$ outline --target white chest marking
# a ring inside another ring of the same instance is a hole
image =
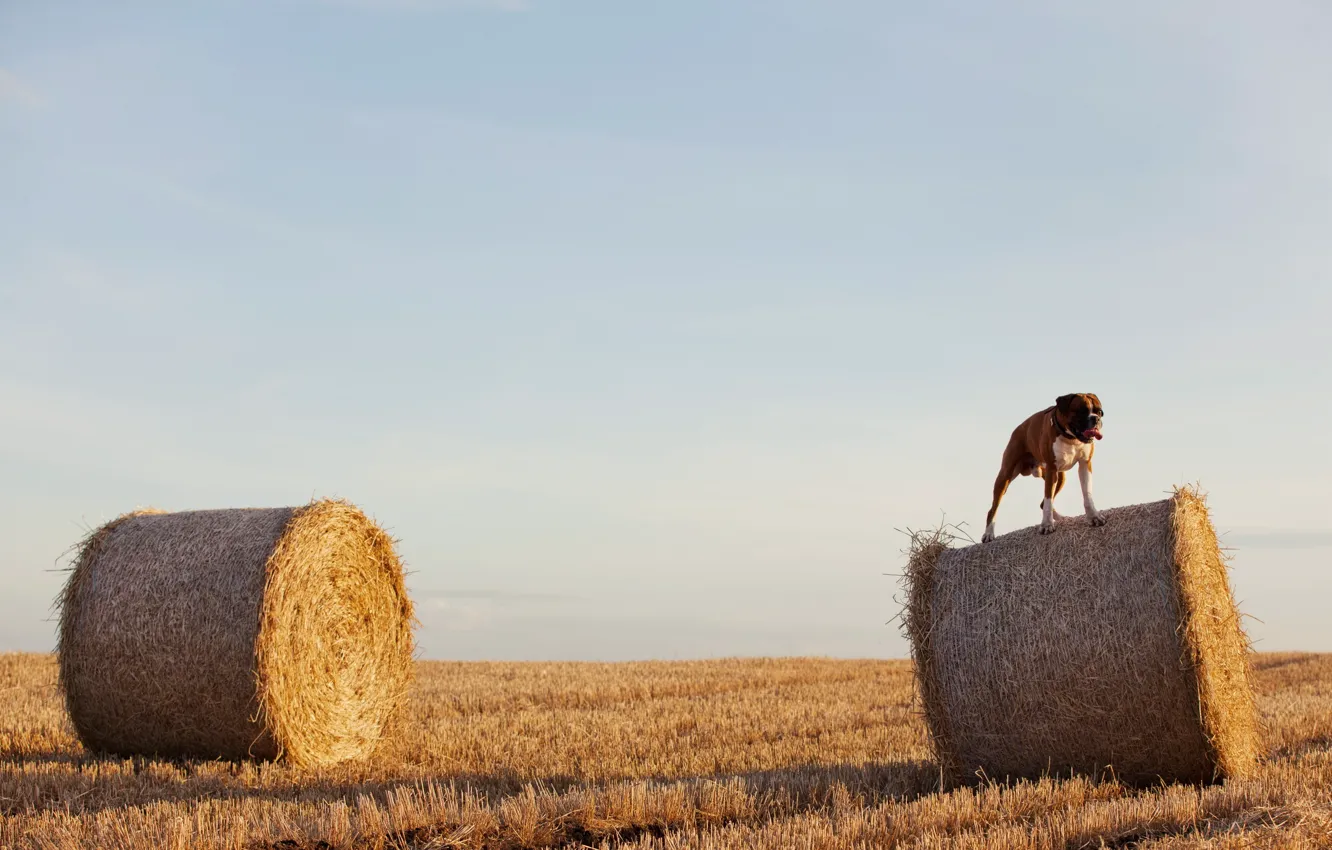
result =
[[[1075,440],[1069,440],[1061,435],[1056,438],[1053,444],[1053,452],[1056,470],[1067,471],[1080,462],[1088,461],[1091,451],[1091,444]]]

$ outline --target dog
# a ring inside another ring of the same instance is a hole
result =
[[[1092,460],[1095,440],[1102,440],[1103,410],[1099,398],[1090,392],[1058,396],[1054,406],[1031,415],[1013,431],[1004,453],[1000,471],[994,485],[992,505],[988,513],[982,543],[994,540],[994,520],[1001,500],[1011,482],[1021,475],[1033,475],[1044,479],[1044,497],[1041,503],[1042,515],[1040,534],[1049,534],[1055,530],[1055,520],[1062,518],[1053,510],[1053,501],[1064,485],[1066,472],[1077,464],[1085,513],[1093,526],[1103,526],[1107,520],[1096,508],[1092,497]]]

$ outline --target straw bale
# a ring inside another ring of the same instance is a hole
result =
[[[989,543],[952,548],[956,538],[945,530],[914,534],[906,577],[908,597],[904,620],[916,667],[918,686],[935,753],[945,774],[955,781],[1085,774],[1115,777],[1131,785],[1168,781],[1212,781],[1249,774],[1259,752],[1259,727],[1250,681],[1249,648],[1229,586],[1225,564],[1202,496],[1195,489],[1177,488],[1170,499],[1109,510],[1105,527],[1094,528],[1083,518],[1062,519],[1057,533],[1043,537],[1034,527],[1004,535]]]
[[[285,759],[297,764],[328,764],[367,755],[404,702],[413,671],[413,612],[392,540],[357,508],[345,502],[326,500],[299,507],[129,513],[105,525],[84,539],[60,599],[59,671],[68,711],[81,740],[89,749],[123,755]]]

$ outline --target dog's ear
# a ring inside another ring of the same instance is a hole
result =
[[[1079,394],[1068,394],[1057,397],[1056,401],[1056,408],[1059,413],[1067,415],[1072,412],[1072,404]]]

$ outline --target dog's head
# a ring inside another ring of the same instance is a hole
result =
[[[1054,413],[1056,419],[1066,430],[1085,442],[1102,439],[1103,410],[1098,397],[1090,393],[1065,394],[1057,398]]]

